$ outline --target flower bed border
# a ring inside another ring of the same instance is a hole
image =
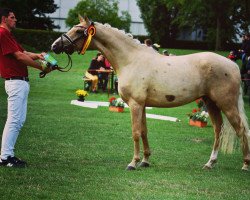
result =
[[[123,107],[109,106],[109,111],[114,112],[124,112],[124,108]]]

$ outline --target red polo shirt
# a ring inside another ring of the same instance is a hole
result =
[[[10,32],[6,29],[2,27],[0,27],[0,74],[2,78],[9,78],[15,76],[29,77],[28,76],[28,70],[26,65],[22,63],[15,59],[15,58],[12,54],[18,51],[23,52],[24,50],[17,42],[13,36],[11,32]]]

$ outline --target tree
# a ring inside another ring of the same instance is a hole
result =
[[[178,10],[174,8],[173,9],[169,9],[165,3],[161,1],[143,0],[137,0],[137,3],[139,7],[141,12],[141,16],[144,22],[145,26],[145,27],[149,33],[149,35],[155,42],[159,42],[161,45],[165,45],[170,41],[177,37],[178,30],[178,26],[173,23],[172,22],[178,12]]]
[[[247,33],[250,31],[249,28],[250,30],[250,0],[233,0],[236,2],[234,2],[235,4],[233,10],[234,15],[232,16],[232,20],[234,20],[237,24],[238,25],[236,30],[238,34]]]
[[[58,7],[55,3],[54,5],[54,0],[4,0],[0,0],[0,7],[5,7],[9,8],[13,10],[18,20],[17,23],[17,27],[27,29],[36,29],[47,30],[51,30],[54,28],[58,28],[58,27],[54,25],[52,20],[44,14],[50,13],[54,13]]]
[[[175,17],[171,19],[170,25],[176,25],[180,29],[186,28],[188,27],[191,31],[195,31],[199,28],[203,29],[206,33],[206,39],[209,44],[213,46],[216,50],[220,50],[224,48],[229,43],[233,41],[237,40],[236,35],[237,34],[243,31],[247,31],[249,23],[250,17],[249,18],[250,0],[212,0],[208,1],[204,0],[163,0],[162,3],[167,8],[168,12],[174,10],[176,10]],[[145,10],[144,15],[150,16],[153,11]],[[166,15],[167,14],[160,13],[161,9],[158,9],[158,16]],[[146,2],[146,0],[137,0],[139,7],[141,7],[139,2]],[[158,32],[164,31],[162,27]]]
[[[229,15],[232,5],[232,1],[222,0],[212,0],[208,1],[204,0],[181,0],[175,1],[171,0],[173,1],[168,1],[168,6],[178,6],[178,11],[179,9],[178,15],[176,21],[179,25],[180,28],[185,27],[189,27],[191,31],[199,28],[203,29],[206,33],[206,37],[207,41],[211,44],[215,44],[214,48],[217,50],[222,49],[222,43],[225,44],[227,40],[233,36],[233,30],[229,19]]]
[[[68,14],[68,16],[66,20],[66,25],[70,27],[79,23],[78,14],[82,15],[82,16],[86,14],[91,20],[96,21],[102,23],[109,23],[110,25],[119,29],[123,29],[128,32],[130,28],[131,18],[128,12],[121,12],[121,16],[118,15],[118,2],[115,0],[94,0],[96,1],[88,0],[81,0],[76,6],[75,8],[70,10]]]

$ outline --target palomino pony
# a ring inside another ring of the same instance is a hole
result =
[[[80,17],[80,23],[56,40],[52,45],[52,50],[56,53],[65,52],[69,54],[78,51],[84,53],[88,46],[92,49],[97,49],[108,59],[117,74],[119,81],[118,90],[121,97],[129,106],[131,112],[132,130],[132,134],[134,142],[134,155],[132,160],[127,167],[128,170],[136,169],[137,165],[140,160],[140,150],[139,141],[142,137],[144,155],[140,167],[149,167],[150,150],[147,136],[146,115],[145,106],[160,107],[174,107],[183,105],[191,102],[201,97],[205,101],[214,130],[215,138],[212,152],[210,158],[203,168],[211,169],[216,162],[220,145],[221,138],[225,141],[222,145],[226,151],[231,151],[236,134],[240,138],[244,161],[242,169],[247,171],[250,161],[248,137],[249,131],[247,120],[243,108],[244,104],[242,99],[241,88],[241,79],[238,66],[233,62],[226,58],[214,53],[207,52],[181,56],[168,57],[161,55],[152,49],[144,45],[140,44],[129,35],[110,26],[92,22],[86,17]],[[221,111],[225,114],[224,124]]]

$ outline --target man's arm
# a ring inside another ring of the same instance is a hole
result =
[[[33,60],[42,59],[43,61],[45,53],[41,53],[39,54],[25,51],[23,53],[27,55],[33,59]]]
[[[13,52],[13,56],[20,62],[28,66],[31,66],[32,67],[40,70],[43,71],[43,68],[39,63],[34,61],[33,58],[39,59],[43,59],[44,58],[37,55],[39,54],[36,54],[28,52],[23,53],[23,52],[18,51],[14,53]]]

